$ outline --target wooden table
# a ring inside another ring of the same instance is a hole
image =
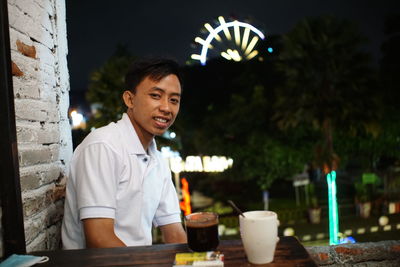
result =
[[[187,244],[157,244],[159,245],[136,247],[110,248],[48,251],[32,252],[33,255],[48,256],[49,262],[38,265],[38,267],[55,266],[81,267],[82,266],[172,266],[176,252],[188,252]],[[264,266],[317,266],[305,249],[295,237],[281,237],[277,246],[273,262]],[[253,266],[247,262],[241,240],[221,240],[218,248],[225,256],[225,266]],[[259,267],[264,265],[255,265]]]

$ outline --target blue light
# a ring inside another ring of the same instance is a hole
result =
[[[270,53],[273,53],[273,48],[272,47],[268,47],[267,51]]]
[[[355,243],[356,243],[355,239],[353,237],[349,236],[348,237],[342,238],[339,240],[339,244]]]

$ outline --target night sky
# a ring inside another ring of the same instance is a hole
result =
[[[267,0],[203,1],[178,0],[162,1],[158,0],[146,1],[108,0],[74,1],[66,1],[68,42],[69,49],[68,62],[70,74],[71,95],[87,90],[89,72],[100,65],[115,51],[117,44],[126,44],[133,56],[156,55],[162,55],[176,58],[180,63],[184,63],[195,50],[189,45],[198,34],[204,23],[209,22],[221,15],[225,17],[233,16],[240,20],[249,18],[255,26],[263,30],[267,37],[271,34],[282,34],[290,30],[298,21],[306,16],[332,15],[342,18],[350,19],[358,23],[361,31],[370,41],[370,45],[366,49],[373,53],[374,61],[378,63],[380,45],[384,38],[383,25],[385,14],[400,13],[400,0],[394,0],[287,0],[271,1]]]

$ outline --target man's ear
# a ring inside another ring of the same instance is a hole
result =
[[[131,91],[127,90],[125,92],[124,90],[123,97],[122,95],[125,104],[127,107],[128,108],[133,108],[133,104],[134,100],[133,102],[135,96]]]

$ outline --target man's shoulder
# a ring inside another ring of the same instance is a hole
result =
[[[90,146],[94,144],[102,144],[115,148],[117,148],[124,145],[121,143],[121,139],[122,140],[120,132],[116,123],[113,122],[107,125],[96,129],[89,133],[79,146],[78,148],[81,149]]]

